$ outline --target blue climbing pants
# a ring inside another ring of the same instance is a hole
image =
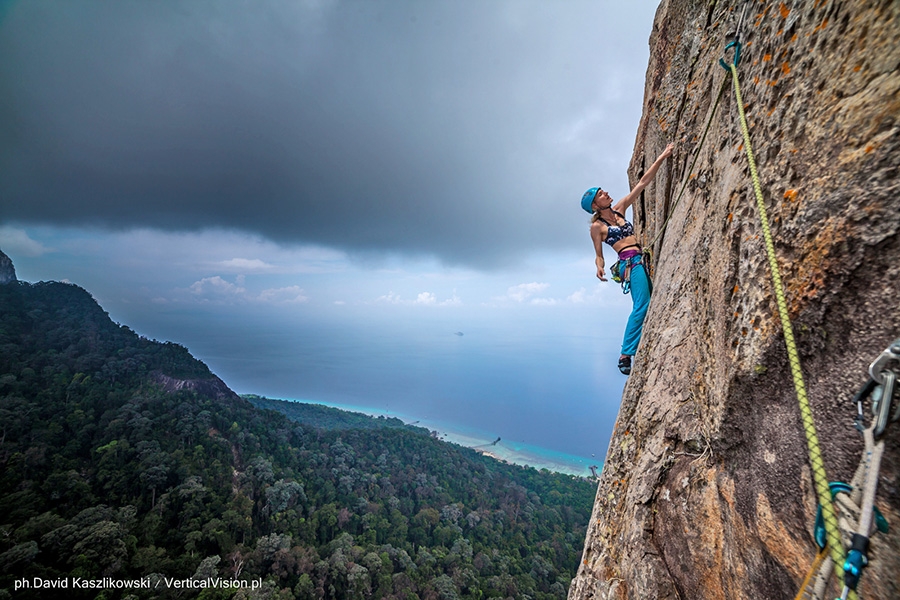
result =
[[[642,333],[643,323],[649,306],[651,293],[649,280],[642,264],[638,264],[631,267],[630,280],[630,291],[633,303],[633,308],[627,323],[621,351],[623,355],[633,356],[636,352]]]

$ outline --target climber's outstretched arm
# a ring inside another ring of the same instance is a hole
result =
[[[639,196],[642,190],[654,179],[657,172],[665,159],[672,155],[674,148],[674,144],[668,144],[665,149],[642,177],[636,186],[613,207],[613,209],[623,214],[628,207],[630,207]]]

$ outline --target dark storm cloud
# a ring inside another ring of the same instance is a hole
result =
[[[221,227],[247,230],[284,243],[318,243],[347,250],[432,254],[448,262],[483,265],[500,263],[522,250],[562,248],[584,233],[575,202],[603,151],[630,152],[635,124],[610,122],[619,86],[642,87],[646,56],[616,55],[626,43],[645,47],[651,23],[616,22],[609,6],[594,2],[375,2],[283,1],[97,2],[35,0],[11,5],[0,28],[0,220],[70,225],[97,224],[117,228],[144,226],[175,230]]]

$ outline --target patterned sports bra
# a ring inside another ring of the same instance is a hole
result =
[[[607,236],[604,242],[612,246],[627,237],[634,235],[633,225],[626,220],[623,226],[614,225],[609,223],[601,217],[600,220],[608,226]],[[616,211],[613,211],[615,215],[625,220],[624,216]]]

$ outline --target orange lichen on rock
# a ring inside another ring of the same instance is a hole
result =
[[[756,19],[755,27],[759,27],[764,18],[765,18],[771,7],[770,6],[766,6],[762,13],[757,14]]]
[[[783,74],[787,74],[790,73],[790,68],[789,64],[786,60],[782,65],[782,70]]]
[[[763,56],[763,61],[766,62],[770,61],[772,59],[772,55],[769,53],[768,53]]]
[[[791,202],[795,202],[797,198],[798,194],[797,190],[793,189],[787,189],[784,194],[784,199]]]
[[[800,313],[812,299],[816,298],[825,287],[825,281],[831,266],[832,261],[830,257],[833,249],[841,244],[846,237],[846,223],[832,220],[822,230],[810,243],[805,245],[802,254],[803,258],[793,266],[796,270],[793,276],[785,277],[786,291],[789,303],[789,312],[792,317]]]
[[[782,1],[779,6],[779,10],[782,17],[783,18],[787,18],[790,12],[790,10]]]

